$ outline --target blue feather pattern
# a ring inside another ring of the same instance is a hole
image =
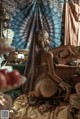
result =
[[[63,4],[64,2],[64,0],[44,0],[46,1],[42,0],[17,0],[15,1],[17,2],[13,2],[16,0],[9,0],[8,1],[7,3],[7,0],[2,0],[6,2],[6,4],[9,3],[13,6],[12,2],[13,3],[17,4],[15,6],[15,10],[11,12],[12,17],[11,24],[11,28],[14,32],[14,36],[12,45],[13,45],[17,48],[15,49],[20,49],[29,48],[29,46],[33,37],[35,31],[39,31],[38,30],[43,28],[44,29],[48,31],[50,36],[51,42],[50,48],[51,46],[51,48],[60,46],[61,44],[61,33],[62,17],[62,13],[59,8],[60,8],[60,4]]]

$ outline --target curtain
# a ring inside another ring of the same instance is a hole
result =
[[[74,0],[74,1],[71,0],[71,1],[67,3],[66,1],[65,6],[65,36],[64,43],[65,45],[69,45],[80,46],[80,4],[78,0]]]
[[[51,48],[60,46],[61,44],[61,34],[62,16],[62,12],[63,14],[62,8],[64,1],[65,0],[2,0],[4,1],[4,5],[10,14],[12,18],[11,21],[11,28],[14,32],[14,36],[12,45],[13,45],[17,48],[15,49],[20,49],[29,48],[31,42],[35,31],[39,31],[38,30],[43,28],[43,29],[47,30],[50,36],[51,42],[50,48],[51,46]]]

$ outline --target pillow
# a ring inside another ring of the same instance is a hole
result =
[[[63,46],[57,47],[50,50],[54,55],[54,58],[57,60],[58,64],[66,64],[70,62],[70,60],[75,59],[76,59],[76,55],[74,51],[74,46],[64,45]]]

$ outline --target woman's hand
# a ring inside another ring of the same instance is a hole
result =
[[[62,82],[58,85],[64,90],[66,90],[66,94],[64,100],[64,101],[68,101],[69,98],[71,93],[71,89],[69,84],[63,81],[60,81]]]
[[[60,84],[59,82],[59,87],[60,87],[64,90],[69,90],[70,88],[69,84],[63,81],[62,80]]]

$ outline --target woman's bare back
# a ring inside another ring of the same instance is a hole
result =
[[[41,52],[41,54],[40,52],[41,56],[38,56],[39,62],[37,59],[38,63],[38,73],[39,71],[38,75],[39,74],[35,84],[34,91],[33,90],[32,94],[37,97],[41,96],[46,97],[51,97],[52,96],[57,92],[58,88],[57,84],[49,77],[48,72],[49,68],[48,70],[48,64],[47,60],[48,56],[47,58],[47,52]]]
[[[34,89],[31,93],[31,95],[38,97],[42,95],[44,97],[48,97],[53,96],[57,91],[59,86],[60,87],[64,90],[64,89],[69,90],[69,85],[65,82],[55,73],[53,59],[53,54],[49,51],[48,51],[50,43],[49,35],[47,31],[43,30],[41,30],[35,35],[36,41],[37,51],[38,51],[36,63],[37,63],[37,70],[38,68],[37,74],[35,74],[37,78],[36,79],[34,87]]]

